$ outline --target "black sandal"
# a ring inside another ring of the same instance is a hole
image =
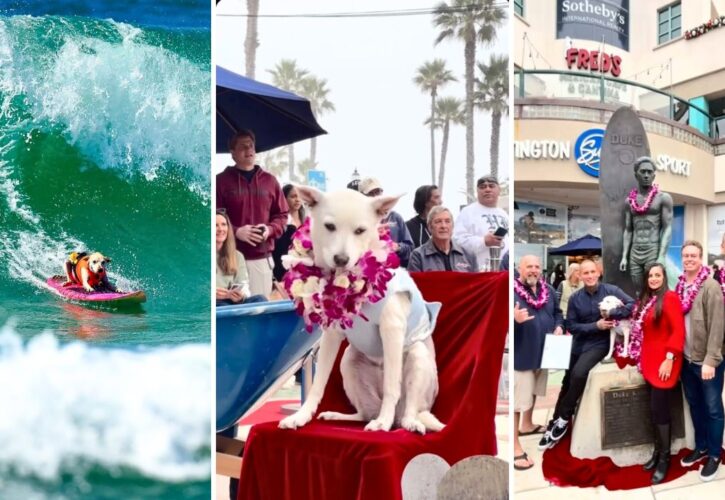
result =
[[[526,466],[519,466],[515,464],[516,460],[524,460],[529,461],[529,457],[525,451],[524,453],[518,456],[514,456],[514,468],[515,470],[522,471],[528,470],[534,466],[534,464],[532,463]]]

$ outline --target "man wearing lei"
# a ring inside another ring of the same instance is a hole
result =
[[[725,312],[723,306],[723,293],[719,285],[710,275],[710,269],[703,265],[703,247],[698,241],[685,241],[681,251],[684,274],[679,277],[676,289],[685,315],[686,336],[684,350],[684,357],[681,377],[683,389],[689,405],[695,433],[695,450],[681,460],[682,466],[690,466],[705,459],[704,465],[700,471],[700,478],[704,481],[710,481],[717,476],[722,450],[724,423],[724,411],[722,398],[725,364],[723,360],[723,329],[725,325]]]
[[[540,369],[546,333],[553,333],[560,336],[563,332],[563,319],[553,287],[541,280],[541,267],[539,258],[533,255],[524,255],[520,261],[518,278],[514,280],[514,299],[515,303],[514,316],[514,440],[514,467],[518,470],[526,470],[534,465],[520,444],[519,435],[527,435],[543,432],[543,426],[534,424],[532,418],[536,396],[546,396],[547,370]]]
[[[539,443],[539,449],[544,450],[552,446],[562,438],[568,430],[577,405],[584,391],[590,370],[605,357],[609,349],[610,329],[615,325],[615,321],[629,317],[634,307],[635,301],[615,285],[599,282],[600,273],[596,264],[590,260],[585,260],[580,263],[580,276],[585,286],[570,296],[567,312],[566,327],[573,336],[570,366],[565,375],[552,419],[547,426],[547,430]],[[600,314],[599,303],[608,295],[614,295],[622,301],[623,305],[613,311],[608,319],[603,319]]]
[[[670,194],[659,191],[658,186],[653,183],[655,178],[655,169],[652,159],[648,157],[641,157],[634,162],[634,174],[637,181],[638,187],[630,192],[628,199],[628,207],[625,211],[625,217],[622,258],[620,262],[620,271],[629,273],[636,290],[641,290],[643,285],[644,269],[647,264],[655,261],[665,265],[665,258],[668,247],[671,241],[671,226],[673,214],[673,202]]]

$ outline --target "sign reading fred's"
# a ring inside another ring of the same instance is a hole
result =
[[[557,0],[557,39],[567,38],[591,40],[604,43],[629,51],[629,0]]]

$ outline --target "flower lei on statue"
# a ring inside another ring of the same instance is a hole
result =
[[[621,368],[627,364],[636,365],[639,372],[641,373],[641,353],[643,337],[644,336],[643,327],[644,320],[650,310],[656,302],[658,297],[654,296],[640,309],[640,303],[638,302],[632,315],[632,320],[627,357],[623,355],[624,345],[619,343],[615,344],[615,348],[614,353],[616,360],[622,362],[617,364]]]
[[[720,269],[718,270],[719,276],[719,282],[721,289],[723,293],[724,300],[725,302],[725,269]]]
[[[690,286],[686,286],[686,281],[685,274],[680,275],[675,290],[679,297],[685,315],[689,313],[698,294],[704,282],[710,275],[710,268],[706,266],[702,266],[693,282]]]
[[[543,280],[539,280],[540,292],[538,298],[534,298],[518,279],[514,279],[514,288],[516,292],[521,298],[525,300],[527,304],[537,310],[542,308],[548,301],[549,295],[548,287]]]
[[[379,243],[372,249],[365,252],[351,270],[326,270],[314,265],[313,247],[310,232],[310,219],[308,218],[294,234],[288,255],[282,257],[284,266],[288,269],[284,277],[284,287],[294,302],[297,313],[303,317],[307,331],[311,332],[316,324],[324,328],[336,327],[344,330],[352,327],[354,318],[358,316],[368,321],[361,311],[365,304],[379,302],[385,295],[388,283],[393,278],[393,270],[399,266],[399,259],[394,250],[394,245],[386,225],[381,229]]]
[[[633,212],[637,214],[643,214],[647,212],[651,206],[655,197],[659,191],[659,188],[657,184],[653,184],[646,197],[643,205],[639,205],[637,202],[637,198],[638,190],[635,188],[631,190],[628,196],[627,200]]]

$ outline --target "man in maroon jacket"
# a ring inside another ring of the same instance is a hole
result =
[[[288,216],[288,205],[276,178],[256,164],[255,137],[252,131],[242,130],[230,138],[229,147],[235,165],[227,168],[216,177],[216,207],[225,209],[229,217],[236,240],[237,249],[245,257],[247,270],[249,275],[251,295],[261,294],[268,297],[272,289],[272,276],[273,263],[271,254],[274,247],[274,242],[284,232]]]

